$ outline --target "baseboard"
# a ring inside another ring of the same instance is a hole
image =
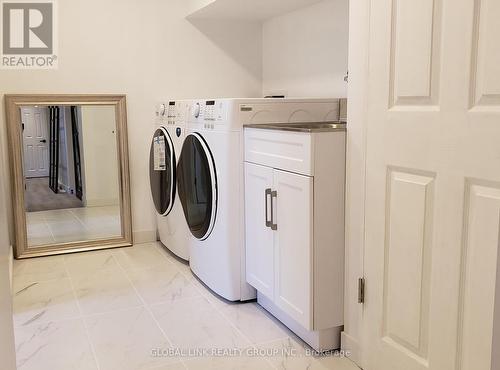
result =
[[[13,265],[14,261],[13,246],[10,246],[9,249],[9,275],[11,292],[12,294],[13,288]]]
[[[86,207],[90,207],[109,206],[115,206],[120,204],[119,199],[110,199],[112,198],[106,199],[105,198],[101,199],[93,198],[95,199],[89,199],[87,198],[84,203]]]
[[[133,231],[133,238],[134,244],[139,244],[153,242],[157,241],[157,234],[156,230],[139,230],[137,231]]]
[[[341,332],[341,349],[345,351],[350,351],[349,359],[355,363],[358,366],[362,368],[361,353],[361,349],[358,341],[345,332]]]

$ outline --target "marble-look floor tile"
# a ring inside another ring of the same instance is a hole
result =
[[[176,300],[200,296],[199,290],[170,262],[164,260],[164,263],[147,269],[135,269],[127,272],[133,284],[146,303],[151,304],[171,302]]]
[[[18,326],[22,326],[72,318],[80,316],[78,308],[69,279],[65,278],[63,279],[35,282],[20,282],[16,280],[14,283],[13,306],[14,325]]]
[[[220,308],[223,315],[227,317],[246,337],[250,339],[252,343],[258,343],[267,342],[288,337],[289,333],[287,329],[255,302],[243,303],[227,304],[223,307]]]
[[[155,243],[150,243],[133,246],[133,247],[117,249],[112,252],[114,256],[122,267],[127,270],[148,268],[165,263],[165,260],[156,248]]]
[[[81,222],[70,214],[70,218],[63,220],[53,220],[47,222],[56,242],[59,243],[63,243],[75,241],[80,241],[87,240],[87,235],[89,231]]]
[[[149,243],[130,248],[116,249],[18,261],[14,263],[14,293],[19,292],[13,305],[17,315],[15,328],[19,369],[37,370],[96,369],[92,348],[97,354],[100,370],[132,370],[139,369],[156,370],[211,369],[266,369],[270,367],[279,369],[358,370],[356,366],[346,358],[313,356],[308,346],[255,303],[231,303],[217,296],[194,276],[188,265],[177,259],[159,243]],[[150,350],[160,348],[193,349],[232,348],[251,349],[253,344],[260,353],[235,357],[193,357],[154,357]],[[87,324],[93,346],[89,346],[83,319]],[[94,212],[104,215],[105,210],[92,210],[88,215]],[[53,218],[60,221],[62,214]],[[79,312],[75,294],[82,312]],[[71,318],[83,314],[84,318]],[[74,287],[73,296],[69,294]]]
[[[266,355],[271,363],[278,369],[289,370],[300,370],[304,369],[313,370],[360,370],[353,362],[346,358],[337,356],[333,354],[326,354],[319,356],[306,345],[293,337],[289,337],[281,340],[256,345],[260,355]]]
[[[91,314],[108,312],[121,309],[140,306],[142,302],[124,272],[118,266],[114,266],[99,270],[90,275],[80,275],[72,277],[74,288],[81,308],[84,314]]]
[[[81,222],[82,225],[88,230],[87,234],[89,238],[108,237],[117,236],[121,235],[121,225],[119,212],[114,215],[110,215],[105,211],[101,209],[103,207],[92,207],[90,208],[84,208],[71,210],[72,215]]]
[[[185,361],[185,364],[189,370],[273,370],[274,368],[265,358],[242,355],[242,356],[198,358]]]
[[[46,221],[63,221],[68,219],[71,218],[71,214],[69,210],[70,209],[59,209],[55,210],[49,210],[38,212]]]
[[[44,220],[39,221],[27,220],[27,233],[28,245],[31,246],[35,245],[37,246],[42,245],[51,244],[55,242],[55,240],[47,224]]]
[[[13,266],[13,273],[14,281],[31,282],[36,282],[62,278],[67,277],[63,256],[51,256],[47,257],[42,257],[19,260],[15,260]]]
[[[97,272],[110,267],[118,267],[117,263],[109,250],[104,250],[100,251],[95,251],[69,254],[65,256],[65,262],[68,273],[73,277],[81,275],[91,275]]]
[[[49,243],[60,243],[74,241],[102,239],[121,235],[121,228],[119,207],[109,207],[86,207],[70,209],[52,210],[31,213],[27,213],[27,224],[29,245],[41,245]]]
[[[76,319],[29,326],[16,329],[15,338],[16,344],[17,366],[17,370],[98,370],[86,333],[82,319]]]
[[[188,279],[192,279],[194,276],[190,268],[188,261],[181,260],[180,258],[176,256],[165,246],[160,242],[153,243],[156,250],[158,250],[162,256],[174,264]]]
[[[27,237],[27,242],[28,246],[40,246],[51,245],[57,242],[55,240],[51,235],[49,236],[36,236],[28,234]]]
[[[180,360],[172,357],[154,357],[152,351],[156,349],[165,349],[171,347],[169,342],[151,316],[144,307],[91,316],[85,318],[91,340],[95,350],[100,370],[136,370],[149,368],[179,361]]]
[[[45,219],[43,213],[43,212],[38,211],[36,212],[26,212],[26,221],[29,222],[44,221]]]
[[[201,295],[207,299],[216,309],[220,310],[224,309],[228,305],[236,304],[238,303],[228,301],[215,293],[207,286],[201,281],[194,274],[191,280],[194,286],[200,291]]]
[[[155,366],[151,368],[146,369],[148,370],[187,370],[186,364],[185,366],[183,362],[177,362],[175,363],[158,366]]]
[[[192,348],[246,348],[250,343],[203,297],[197,297],[195,298],[185,299],[176,301],[166,304],[156,305],[151,307],[152,311],[159,323],[172,342],[174,346],[184,350]]]

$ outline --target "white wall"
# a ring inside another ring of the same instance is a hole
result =
[[[344,79],[347,71],[348,19],[348,0],[326,0],[317,4],[265,21],[263,25],[263,91],[265,95],[283,93],[288,96],[331,97],[345,97],[347,93],[347,85]]]
[[[11,285],[11,252],[10,241],[8,235],[7,209],[5,204],[4,193],[4,188],[5,182],[9,177],[0,176],[0,367],[4,370],[15,370],[15,353],[13,327],[12,314]],[[0,163],[0,169],[2,169],[4,163]]]
[[[134,0],[125,0],[118,2],[110,0],[67,0],[58,2],[59,14],[59,69],[52,71],[34,70],[28,71],[0,70],[0,93],[127,93],[133,223],[134,236],[137,242],[155,236],[155,220],[150,198],[148,166],[150,136],[153,125],[155,104],[162,99],[170,97],[184,98],[206,96],[240,96],[245,97],[261,95],[261,28],[257,25],[243,25],[229,34],[223,24],[195,25],[184,19],[190,5],[184,0],[152,0],[145,2]],[[3,103],[0,112],[0,146],[6,156],[5,113]],[[0,177],[9,178],[6,171]],[[199,30],[209,30],[206,34]],[[244,38],[245,43],[237,42]]]
[[[81,133],[84,170],[83,184],[84,204],[89,207],[98,206],[119,205],[118,153],[117,148],[115,106],[81,106],[81,123],[82,131]]]

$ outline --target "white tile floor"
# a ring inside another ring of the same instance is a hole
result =
[[[14,267],[14,316],[18,370],[63,370],[78,369],[119,370],[152,369],[162,370],[191,369],[316,369],[353,370],[358,369],[347,358],[307,356],[304,344],[287,329],[255,303],[232,304],[218,298],[194,277],[187,266],[177,260],[157,242],[128,248],[16,261]],[[206,355],[212,348],[241,349],[242,355],[227,357]],[[154,356],[152,351],[156,349],[166,350],[171,348],[183,350],[183,354],[176,353],[166,356]],[[192,352],[204,349],[205,353],[201,356]]]
[[[89,207],[33,212],[26,212],[28,245],[41,245],[57,243],[107,238],[121,235],[120,210],[119,206],[105,206],[101,207]]]

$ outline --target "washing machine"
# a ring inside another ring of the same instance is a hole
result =
[[[151,144],[150,155],[150,183],[152,196],[157,214],[157,227],[160,240],[170,251],[183,260],[189,260],[188,230],[183,215],[182,207],[177,194],[177,162],[183,143],[185,135],[186,118],[190,107],[189,101],[170,101],[158,105],[157,110],[156,127]]]
[[[178,194],[190,235],[189,240],[190,267],[194,274],[219,296],[231,301],[244,301],[256,298],[256,291],[246,282],[245,271],[244,218],[243,124],[250,123],[294,122],[328,121],[338,120],[339,112],[339,99],[216,99],[192,102],[183,146],[177,168]]]

